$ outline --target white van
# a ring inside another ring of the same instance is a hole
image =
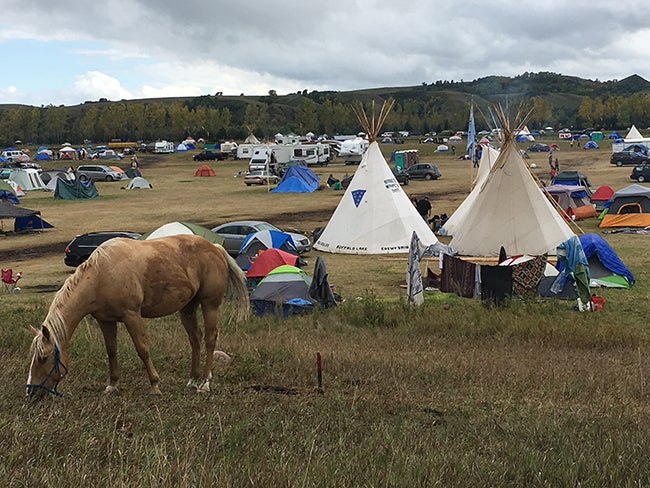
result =
[[[17,162],[23,153],[22,151],[13,149],[8,149],[3,151],[2,151],[1,155],[5,158],[11,162]]]

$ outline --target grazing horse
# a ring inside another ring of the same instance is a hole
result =
[[[160,394],[158,374],[150,358],[146,332],[143,318],[162,317],[180,311],[181,321],[188,335],[192,351],[191,371],[189,385],[200,391],[209,391],[212,374],[212,361],[218,333],[218,310],[227,293],[238,302],[232,316],[238,321],[248,318],[249,306],[245,276],[235,261],[222,246],[213,244],[202,237],[191,235],[177,235],[152,240],[139,240],[115,238],[105,242],[69,277],[54,297],[40,331],[31,328],[35,336],[31,348],[31,364],[26,387],[28,396],[50,393],[60,395],[57,389],[58,382],[69,372],[68,345],[79,322],[87,315],[91,315],[97,320],[105,341],[109,367],[109,383],[105,390],[108,394],[117,391],[118,372],[117,355],[117,322],[123,322],[147,371],[153,394]],[[197,309],[200,304],[204,323],[205,357],[204,370],[200,372],[201,332],[197,318]]]

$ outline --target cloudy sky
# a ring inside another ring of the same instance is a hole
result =
[[[172,96],[195,96],[222,92],[227,95],[266,95],[271,89],[282,95],[300,90],[346,90],[390,86],[406,86],[443,80],[467,81],[491,75],[513,76],[527,72],[547,71],[602,81],[624,78],[635,73],[650,80],[650,30],[647,16],[633,14],[642,3],[638,0],[544,0],[533,2],[506,0],[408,0],[335,0],[319,2],[296,1],[230,0],[0,0],[0,51],[3,67],[0,83],[0,103],[72,105],[102,98],[113,100]]]

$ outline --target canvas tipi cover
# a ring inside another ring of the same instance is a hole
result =
[[[502,245],[509,255],[531,254],[529,255],[555,254],[558,245],[574,235],[574,233],[541,190],[526,165],[511,135],[505,141],[498,158],[484,182],[477,186],[478,192],[463,221],[454,232],[450,246],[463,256],[498,256]]]
[[[645,139],[638,130],[635,125],[634,126],[633,124],[628,133],[624,139],[625,142],[631,142]]]
[[[423,244],[427,246],[436,244],[438,240],[429,226],[419,214],[407,195],[396,180],[383,155],[377,142],[373,141],[364,155],[346,191],[320,237],[314,245],[315,249],[335,253],[360,254],[375,254],[408,253],[411,236],[414,230]]]
[[[474,201],[479,193],[482,185],[499,155],[499,151],[491,146],[485,146],[482,151],[476,178],[473,183],[473,189],[465,199],[453,213],[444,225],[440,230],[440,235],[453,235],[458,227],[461,226],[472,206]]]

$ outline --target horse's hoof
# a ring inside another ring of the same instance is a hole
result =
[[[187,384],[186,387],[192,389],[198,389],[199,387],[199,381],[191,378],[190,379]]]
[[[161,396],[162,394],[161,390],[157,386],[151,388],[149,393],[153,396]]]
[[[200,393],[206,393],[210,392],[210,387],[209,380],[205,380],[201,385],[197,387],[197,392]]]
[[[112,385],[109,385],[105,388],[104,393],[106,395],[119,395],[120,393],[119,389],[117,387]]]

